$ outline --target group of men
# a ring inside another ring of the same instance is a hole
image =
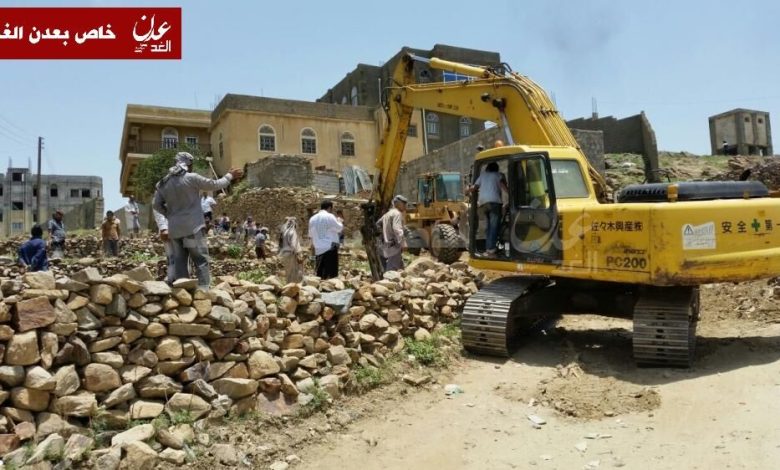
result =
[[[334,212],[333,201],[326,200],[321,203],[320,211],[311,217],[309,221],[309,235],[312,241],[312,247],[314,251],[316,272],[317,276],[323,279],[328,279],[338,276],[339,269],[338,260],[339,247],[343,245],[344,235],[344,221],[343,214],[339,211]],[[403,251],[406,246],[405,235],[404,214],[408,202],[405,197],[398,195],[393,199],[391,209],[380,218],[378,224],[381,234],[379,244],[384,271],[403,270]]]
[[[31,238],[26,242],[21,245],[18,251],[18,262],[21,268],[31,272],[48,270],[48,261],[47,248],[50,248],[52,252],[52,259],[61,259],[64,255],[66,234],[62,211],[57,210],[47,224],[49,239],[48,243],[43,240],[43,228],[37,224],[32,227],[31,232]]]
[[[202,193],[217,191],[226,188],[243,176],[243,169],[232,169],[220,179],[211,179],[192,172],[194,157],[186,152],[179,152],[175,158],[175,163],[157,184],[153,200],[154,215],[161,240],[165,243],[168,266],[167,280],[170,284],[175,280],[189,277],[190,262],[194,267],[200,289],[207,290],[211,283],[206,233],[212,220],[214,200]],[[344,242],[344,217],[342,211],[335,211],[333,201],[323,200],[319,211],[310,218],[308,228],[314,254],[316,275],[323,279],[337,278],[339,272],[339,250]],[[405,246],[403,213],[408,201],[400,195],[393,198],[393,206],[380,220],[382,236],[379,241],[385,270],[403,269],[402,253]],[[299,239],[296,217],[288,217],[282,227],[279,239],[279,255],[286,269],[288,282],[302,281],[305,256]],[[48,262],[42,228],[37,225],[31,231],[32,238],[19,248],[19,261],[29,270],[46,270]],[[112,211],[108,211],[101,227],[104,251],[107,255],[118,256],[121,231],[119,222]],[[49,245],[54,256],[62,257],[65,244],[65,229],[61,212],[57,210],[49,224]],[[262,227],[252,234],[258,258],[266,258],[265,243],[268,239],[268,228]],[[133,233],[137,234],[140,229],[138,204],[132,196],[126,209],[133,219]]]

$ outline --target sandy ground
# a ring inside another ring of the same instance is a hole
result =
[[[780,313],[766,306],[771,293],[766,282],[740,288],[737,295],[727,295],[733,304],[724,301],[724,290],[733,288],[717,286],[705,290],[702,303],[704,313],[699,328],[697,361],[692,369],[638,369],[632,362],[629,322],[592,316],[565,317],[555,326],[526,338],[524,345],[507,361],[465,355],[438,384],[404,395],[380,391],[372,406],[343,430],[328,433],[324,439],[295,451],[302,461],[294,468],[311,469],[359,468],[364,469],[577,469],[581,468],[678,469],[780,469],[780,322]],[[465,393],[446,397],[443,389],[446,382],[459,385]],[[527,415],[536,415],[547,423],[534,428]]]

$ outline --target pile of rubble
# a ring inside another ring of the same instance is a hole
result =
[[[95,468],[153,468],[158,459],[177,464],[193,460],[198,420],[214,419],[255,410],[271,414],[289,413],[323,393],[338,398],[349,378],[351,366],[379,366],[385,358],[404,349],[404,336],[421,336],[456,317],[468,297],[477,291],[481,277],[461,262],[448,266],[421,257],[401,273],[390,272],[379,282],[307,279],[301,284],[284,284],[272,275],[259,285],[224,275],[210,292],[195,290],[195,280],[178,280],[172,287],[155,279],[144,266],[106,277],[92,266],[67,277],[56,278],[50,273],[33,273],[0,282],[0,439],[0,452],[6,465],[18,467],[41,463],[55,456],[68,464],[89,459]],[[137,420],[155,420],[153,424],[131,425]],[[184,414],[195,424],[181,424]]]
[[[297,216],[300,231],[302,235],[306,234],[308,227],[308,220],[319,208],[320,202],[326,197],[334,201],[334,210],[343,210],[345,218],[345,236],[351,238],[359,234],[359,229],[362,223],[362,211],[360,205],[366,200],[328,195],[311,188],[254,188],[235,196],[220,198],[214,213],[220,215],[226,212],[231,220],[244,221],[247,216],[252,216],[254,220],[270,229],[272,238],[278,236],[278,229],[288,216]]]
[[[729,159],[728,164],[728,171],[713,178],[713,180],[738,180],[746,175],[748,179],[761,181],[771,190],[775,190],[780,189],[780,159],[772,157],[751,157],[740,156]]]
[[[102,241],[98,236],[85,235],[74,237],[67,237],[66,257],[74,259],[89,258],[98,258],[103,256],[103,248]],[[132,253],[145,255],[150,258],[155,257],[164,256],[164,246],[157,236],[144,236],[137,238],[123,238],[120,242],[120,253],[126,254]],[[10,258],[15,259],[18,253],[18,249],[24,242],[28,240],[28,237],[14,237],[0,241],[0,255]]]

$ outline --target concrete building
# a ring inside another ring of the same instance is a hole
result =
[[[709,117],[711,148],[712,154],[724,154],[724,141],[726,144],[725,153],[732,155],[773,155],[773,151],[770,120],[768,112],[738,108],[713,116]]]
[[[343,79],[327,91],[318,101],[343,105],[376,107],[381,105],[382,90],[389,85],[392,73],[396,65],[403,55],[409,52],[428,58],[432,57],[475,65],[498,66],[501,62],[500,53],[438,44],[429,50],[417,49],[406,47],[381,66],[360,64]],[[408,143],[417,146],[408,150],[408,154],[417,157],[423,155],[485,129],[485,121],[422,110],[417,110],[413,119],[410,134],[420,136],[420,141]],[[418,62],[414,67],[418,83],[459,81],[469,78],[453,72],[430,69],[426,64]]]
[[[373,168],[378,144],[378,132],[377,109],[366,106],[343,106],[324,103],[230,94],[224,97],[211,114],[211,146],[214,156],[214,165],[220,174],[232,167],[241,167],[262,158],[277,154],[301,155],[311,158],[312,166],[340,170],[347,166],[357,165],[367,169]]]
[[[657,143],[654,131],[646,114],[642,112],[639,114],[620,119],[610,116],[599,118],[596,113],[590,118],[580,118],[567,121],[567,126],[571,129],[598,131],[603,131],[603,153],[635,153],[643,156],[645,175],[650,182],[659,181],[659,161]]]
[[[55,210],[61,210],[65,215],[66,226],[69,230],[96,227],[96,223],[102,219],[103,209],[103,189],[102,178],[98,176],[56,175],[41,175],[41,217],[36,210],[36,203],[38,191],[36,173],[27,168],[9,167],[5,174],[0,174],[0,195],[3,204],[0,210],[0,234],[7,236],[27,235],[34,224],[40,222],[45,224]]]
[[[124,197],[134,194],[131,177],[139,162],[161,149],[180,148],[207,156],[210,151],[210,142],[209,128],[211,121],[211,111],[145,105],[127,104],[120,146],[119,158],[122,163],[120,190]]]

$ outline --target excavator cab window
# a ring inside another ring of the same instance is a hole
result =
[[[511,257],[522,261],[547,263],[559,261],[561,257],[558,229],[558,221],[554,181],[548,154],[521,154],[509,158],[508,179],[510,202],[507,227]]]

